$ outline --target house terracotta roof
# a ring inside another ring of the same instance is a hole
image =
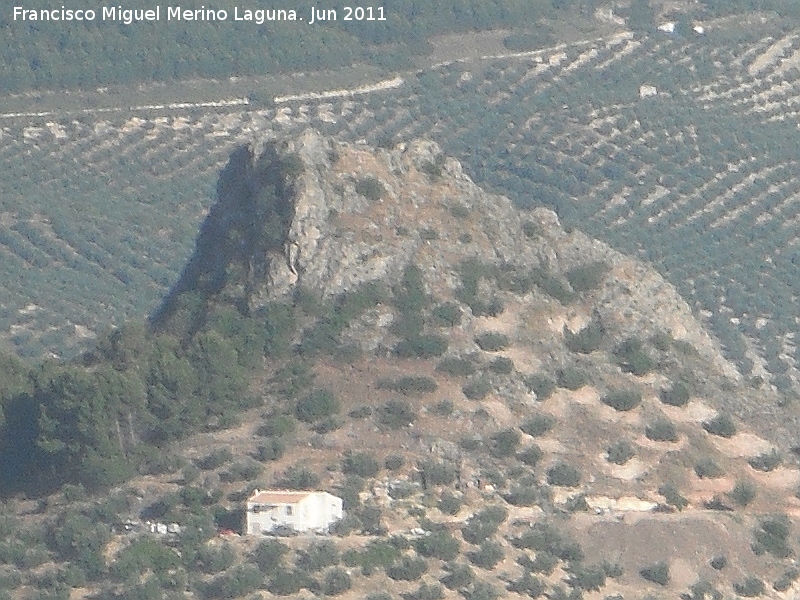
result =
[[[264,491],[254,490],[253,495],[247,501],[251,503],[264,504],[295,504],[315,492],[309,491],[298,491],[282,490]]]

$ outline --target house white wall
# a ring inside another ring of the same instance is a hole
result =
[[[298,532],[319,531],[327,531],[331,525],[343,517],[342,499],[325,492],[309,492],[290,499],[283,498],[286,494],[276,494],[277,500],[269,499],[269,492],[261,492],[253,495],[247,502],[246,519],[246,535],[256,535],[272,532],[279,528],[290,528]]]

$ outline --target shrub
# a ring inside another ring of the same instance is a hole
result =
[[[456,479],[456,468],[450,463],[429,460],[423,462],[418,465],[423,481],[423,487],[446,485],[450,485]]]
[[[474,362],[472,360],[464,358],[449,357],[441,360],[438,364],[436,368],[437,371],[453,376],[468,376],[474,374],[476,370]]]
[[[490,450],[493,455],[500,458],[511,456],[514,454],[520,440],[520,435],[515,429],[509,429],[495,433],[491,437],[491,443]]]
[[[382,198],[386,194],[386,190],[382,182],[373,176],[368,176],[357,179],[355,183],[355,192],[360,195],[365,197],[372,201],[376,201]]]
[[[588,264],[572,268],[565,273],[565,277],[574,291],[578,293],[592,291],[598,287],[605,277],[608,271],[608,265],[602,261],[599,261]]]
[[[414,545],[417,553],[425,557],[431,558],[431,557],[449,561],[454,559],[459,555],[460,547],[460,542],[452,536],[446,529],[445,531],[433,532],[416,540]]]
[[[335,415],[339,412],[339,403],[331,391],[326,389],[320,389],[313,392],[299,401],[296,406],[295,411],[297,418],[305,422],[311,423],[318,420]]]
[[[505,551],[503,547],[500,543],[491,540],[487,540],[482,543],[478,551],[468,553],[469,560],[475,565],[486,570],[491,570],[495,568],[499,562],[503,560],[505,556]]]
[[[409,403],[403,400],[397,400],[393,399],[388,401],[382,408],[380,412],[380,419],[381,423],[393,429],[399,429],[408,426],[416,420],[417,416]]]
[[[561,533],[552,525],[545,521],[538,521],[520,537],[512,539],[511,543],[517,548],[535,550],[538,559],[540,554],[548,554],[561,560],[577,562],[583,560],[583,552],[578,544]]]
[[[517,485],[508,493],[503,496],[507,503],[516,506],[532,506],[537,504],[541,500],[541,495],[536,487],[523,485]]]
[[[233,456],[231,450],[227,446],[216,450],[198,461],[198,466],[204,470],[214,470],[232,460]]]
[[[524,594],[531,598],[538,598],[543,595],[547,587],[543,581],[527,572],[525,572],[518,580],[510,582],[507,586],[507,590],[519,594]]]
[[[462,537],[469,543],[477,545],[481,543],[495,533],[499,527],[505,520],[508,514],[507,510],[501,506],[490,506],[471,516],[462,530]]]
[[[735,424],[730,416],[726,414],[718,414],[715,418],[705,422],[702,425],[703,429],[710,434],[726,438],[730,438],[736,434],[736,428]]]
[[[281,566],[283,558],[290,550],[288,546],[277,540],[265,540],[259,544],[251,554],[252,561],[257,564],[261,571],[269,574],[277,571]]]
[[[483,350],[489,352],[496,352],[506,349],[510,343],[508,336],[499,332],[485,332],[475,337],[476,344]]]
[[[752,458],[748,459],[748,464],[753,468],[760,471],[767,472],[772,471],[782,464],[782,458],[776,449],[772,449],[770,452],[764,453]]]
[[[534,437],[542,436],[553,428],[557,421],[553,416],[541,414],[543,415],[536,415],[523,422],[520,428],[524,433]]]
[[[492,386],[489,380],[483,377],[478,377],[466,383],[462,388],[462,392],[466,398],[475,401],[483,400],[492,390]]]
[[[457,514],[460,510],[463,504],[463,497],[455,494],[449,491],[445,491],[439,500],[438,504],[438,508],[443,514],[453,515]]]
[[[536,445],[535,444],[526,447],[517,454],[517,458],[524,463],[532,467],[536,466],[543,456],[543,451]]]
[[[569,366],[557,371],[557,386],[574,391],[579,389],[586,385],[589,381],[588,373],[576,367]]]
[[[607,574],[603,565],[576,565],[570,567],[569,577],[567,582],[570,587],[577,589],[588,591],[599,591],[606,583]]]
[[[456,303],[445,303],[436,306],[432,309],[431,314],[436,324],[445,327],[454,327],[460,325],[462,320],[462,312],[460,306]]]
[[[469,566],[455,563],[449,563],[445,568],[448,573],[440,580],[442,584],[451,590],[463,589],[472,584],[475,578],[472,570]]]
[[[296,428],[296,422],[294,418],[289,415],[279,415],[268,416],[265,423],[258,429],[258,435],[269,437],[281,437],[293,433]]]
[[[443,336],[435,335],[416,334],[398,342],[394,349],[395,354],[403,358],[415,358],[428,359],[440,356],[446,352],[448,347],[447,341]]]
[[[745,597],[757,597],[763,595],[766,589],[763,581],[757,577],[749,576],[741,583],[734,583],[733,586],[737,595]]]
[[[396,471],[403,467],[405,463],[404,458],[399,455],[393,454],[387,456],[384,462],[385,468],[390,471]]]
[[[298,465],[294,465],[286,470],[278,483],[279,486],[287,489],[302,490],[306,490],[315,488],[319,486],[320,480],[318,475],[306,468]]]
[[[366,478],[373,477],[380,471],[380,463],[370,455],[365,453],[355,453],[346,455],[342,462],[342,472],[346,474],[351,474]]]
[[[712,458],[703,458],[695,465],[694,470],[696,474],[699,478],[704,478],[713,479],[721,477],[724,475],[724,471]]]
[[[659,418],[646,427],[645,436],[652,441],[673,442],[677,442],[679,438],[675,425],[668,419],[664,418]]]
[[[710,562],[710,566],[715,570],[721,570],[725,568],[728,563],[726,555],[718,555],[714,556]]]
[[[569,487],[576,487],[580,485],[581,475],[578,469],[566,463],[560,462],[547,470],[547,480],[550,485]]]
[[[751,503],[756,497],[756,487],[752,482],[744,480],[738,480],[729,494],[729,496],[735,504],[741,507],[745,507]]]
[[[637,390],[611,390],[602,397],[602,402],[618,411],[629,411],[634,409],[640,405],[642,398],[641,393]]]
[[[418,580],[427,570],[428,566],[426,560],[422,558],[412,558],[404,555],[399,561],[389,566],[386,570],[387,575],[393,580],[402,581],[411,581]]]
[[[409,593],[402,594],[403,600],[441,600],[444,596],[444,592],[442,588],[439,584],[430,584],[422,582],[416,591]]]
[[[407,376],[394,380],[387,380],[379,381],[377,385],[378,389],[388,389],[409,396],[419,396],[428,393],[434,392],[438,387],[435,381],[429,377],[421,376]]]
[[[773,589],[779,592],[786,592],[800,576],[800,570],[794,567],[784,573],[773,585]]]
[[[643,568],[639,571],[640,575],[646,580],[659,585],[665,586],[669,583],[670,579],[669,567],[666,562],[661,561],[647,567]]]
[[[531,238],[537,237],[541,235],[541,226],[533,221],[525,221],[522,225],[522,230],[526,237]]]
[[[688,404],[690,397],[689,389],[685,383],[681,382],[677,382],[670,388],[661,389],[659,396],[662,403],[672,406],[679,407],[683,407]]]
[[[272,438],[264,445],[258,446],[255,456],[256,459],[262,462],[273,461],[278,460],[283,457],[285,450],[285,445],[282,440]]]
[[[614,350],[614,355],[618,364],[624,372],[631,373],[637,376],[642,376],[652,371],[656,367],[655,363],[643,349],[641,341],[635,338],[628,338]]]
[[[531,375],[524,380],[525,385],[529,391],[535,394],[538,401],[544,401],[552,394],[556,387],[555,382],[547,376],[541,375]]]
[[[324,595],[329,596],[338,595],[347,591],[351,588],[352,584],[351,578],[345,570],[337,567],[330,570],[325,574],[322,584],[321,590]]]
[[[681,511],[689,505],[688,500],[681,495],[677,487],[672,483],[666,483],[659,487],[658,492],[660,494],[664,497],[667,504],[673,506]]]
[[[460,591],[466,600],[495,600],[502,594],[490,583],[478,580],[474,582],[471,590],[466,589]]]
[[[623,465],[635,456],[635,452],[630,443],[624,440],[620,440],[607,448],[607,460],[612,463],[619,465]]]
[[[306,573],[315,573],[327,567],[339,564],[341,557],[335,543],[329,540],[325,540],[318,542],[313,542],[304,550],[298,550],[295,562],[297,568]]]
[[[501,375],[507,375],[512,373],[514,369],[514,363],[512,359],[505,357],[497,357],[488,364],[487,368],[490,372]]]
[[[761,554],[767,552],[780,559],[788,558],[793,555],[793,550],[789,545],[790,523],[787,515],[780,515],[763,519],[754,530],[754,541],[752,547],[754,552]]]
[[[431,413],[435,415],[444,417],[448,416],[452,414],[454,409],[454,405],[453,401],[449,399],[445,399],[438,402],[431,408]]]
[[[594,320],[578,332],[574,334],[565,326],[563,330],[566,345],[569,350],[576,353],[588,354],[599,349],[605,336],[605,330],[601,323]]]
[[[259,588],[262,582],[262,574],[252,565],[241,565],[231,569],[215,578],[208,583],[206,587],[206,596],[213,598],[234,598],[245,595]]]
[[[281,569],[276,572],[270,580],[267,586],[268,591],[275,595],[286,596],[295,594],[305,587],[309,585],[310,581],[305,574],[297,570],[289,570]]]

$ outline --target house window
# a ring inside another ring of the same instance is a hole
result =
[[[291,516],[293,513],[293,507],[291,506],[286,506],[285,509],[285,513],[287,516]]]

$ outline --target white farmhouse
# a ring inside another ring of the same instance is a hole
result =
[[[327,492],[315,491],[290,491],[286,490],[260,491],[256,489],[247,501],[246,510],[246,535],[256,535],[287,530],[299,532],[327,532],[330,526],[343,517],[343,500]]]

